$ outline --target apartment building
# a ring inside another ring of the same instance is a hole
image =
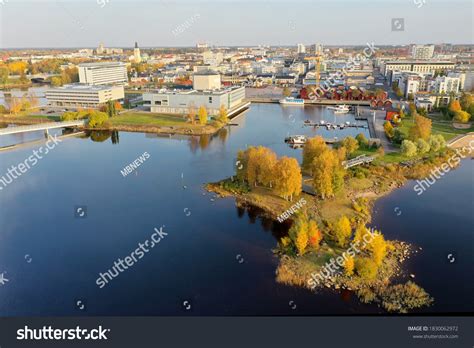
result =
[[[127,71],[126,64],[122,62],[99,62],[95,63],[84,63],[78,65],[79,77],[79,82],[84,84],[93,85],[125,84],[128,82]]]

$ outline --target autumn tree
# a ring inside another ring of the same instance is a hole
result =
[[[370,251],[372,259],[376,264],[378,266],[380,266],[385,257],[387,253],[387,247],[388,247],[387,243],[384,238],[384,236],[378,231],[376,231],[372,233],[372,238],[369,244],[367,249]]]
[[[375,279],[377,272],[378,269],[377,265],[371,258],[367,257],[358,257],[355,261],[355,268],[358,275],[365,280],[369,281]]]
[[[349,155],[351,154],[358,149],[359,145],[357,140],[352,137],[349,136],[349,137],[344,138],[341,143],[346,149],[346,150]]]
[[[201,106],[198,111],[198,115],[199,121],[201,125],[206,125],[208,116],[206,108],[203,106]]]
[[[352,276],[354,272],[355,263],[354,262],[354,257],[350,256],[348,256],[345,260],[343,265],[344,269],[344,274],[348,276]]]
[[[310,220],[308,224],[308,246],[314,249],[318,249],[323,236],[317,225],[316,221],[312,220]]]
[[[460,103],[458,100],[451,100],[449,104],[449,105],[448,109],[451,113],[453,115],[457,112],[462,110]]]
[[[414,119],[415,123],[410,129],[409,132],[409,136],[410,140],[416,141],[419,137],[425,140],[428,140],[431,134],[432,122],[429,118],[418,115],[415,115]]]
[[[393,138],[394,134],[394,130],[392,125],[391,122],[387,121],[384,124],[384,130],[386,135],[389,139]]]
[[[342,247],[346,246],[348,242],[352,232],[351,225],[349,220],[346,216],[342,216],[341,218],[334,223],[331,233],[333,238],[338,246]]]
[[[454,120],[458,122],[465,123],[466,123],[470,120],[471,116],[468,112],[461,110],[454,112]]]
[[[9,77],[9,71],[8,67],[4,66],[0,66],[0,83],[4,85],[8,83]]]
[[[368,140],[363,133],[360,133],[356,136],[355,140],[356,139],[358,143],[360,148],[367,148],[368,146]]]
[[[474,102],[473,96],[472,95],[467,93],[463,93],[460,99],[460,105],[462,109],[462,110],[467,111],[469,108]]]
[[[276,154],[269,148],[261,147],[259,157],[260,155],[260,168],[257,179],[260,183],[271,188],[273,187],[273,183],[280,178],[275,177],[275,168],[278,162]]]
[[[306,170],[311,170],[312,165],[314,158],[318,157],[321,153],[327,149],[327,146],[324,139],[320,136],[316,136],[308,139],[303,148],[303,160],[302,167]]]
[[[10,103],[9,102],[9,107],[10,113],[15,115],[19,113],[20,112],[22,108],[22,104],[20,99],[16,97],[12,97]]]
[[[282,197],[291,201],[293,197],[298,195],[301,193],[302,185],[302,177],[301,170],[298,163],[296,159],[284,156],[278,160],[276,166],[275,175],[277,179],[275,183],[275,189],[278,194]]]
[[[324,198],[333,196],[336,191],[342,186],[345,172],[341,165],[337,152],[326,147],[324,151],[319,156],[315,157],[312,163],[313,183],[313,188],[320,197]]]
[[[288,97],[291,95],[291,91],[288,87],[284,87],[282,92],[283,96]]]
[[[218,121],[225,124],[228,123],[228,117],[227,110],[224,105],[221,105],[219,111]]]
[[[300,217],[296,218],[289,231],[289,235],[295,246],[297,250],[299,255],[303,255],[307,248],[309,239],[308,238],[308,223],[306,218],[300,216]]]
[[[196,108],[194,104],[195,103],[190,103],[188,107],[188,120],[189,120],[191,124],[193,124],[195,123],[196,115]]]

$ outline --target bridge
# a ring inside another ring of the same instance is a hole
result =
[[[3,135],[15,134],[19,133],[39,131],[45,131],[45,135],[49,129],[63,128],[68,127],[76,128],[74,127],[81,127],[85,125],[85,120],[75,120],[73,121],[53,122],[41,123],[30,125],[19,126],[13,127],[4,128],[0,129],[0,136]]]
[[[343,167],[346,169],[359,165],[369,163],[373,161],[376,157],[377,156],[372,156],[360,155],[362,156],[358,156],[350,160],[342,162]]]

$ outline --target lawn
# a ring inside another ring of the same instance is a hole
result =
[[[460,134],[463,134],[474,131],[474,126],[466,129],[457,129],[452,126],[451,122],[445,122],[447,121],[442,122],[432,119],[432,134],[437,135],[435,134],[440,134],[448,141],[453,138]],[[403,119],[402,124],[398,128],[408,137],[409,130],[413,124],[413,119],[408,116]]]
[[[162,126],[170,127],[173,126],[194,126],[188,123],[183,117],[171,115],[152,113],[130,112],[110,118],[111,125],[139,125]]]

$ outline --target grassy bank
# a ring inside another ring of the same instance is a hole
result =
[[[115,130],[128,131],[159,133],[190,134],[196,135],[209,134],[214,133],[223,126],[215,121],[205,125],[192,124],[183,117],[179,116],[144,112],[140,112],[130,111],[109,119],[109,129]]]

